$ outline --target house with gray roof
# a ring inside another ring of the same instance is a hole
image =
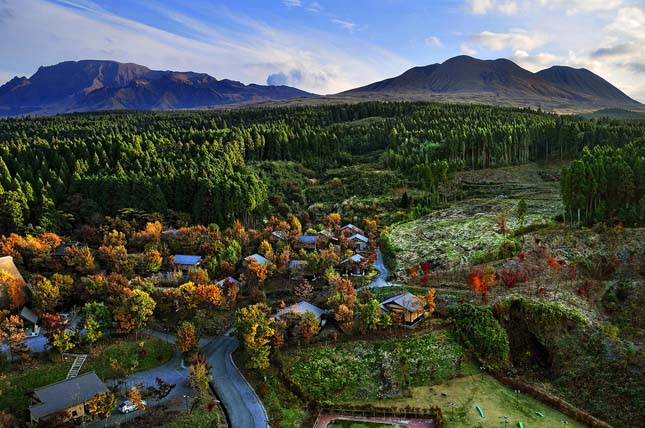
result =
[[[326,311],[320,308],[305,301],[301,301],[285,308],[271,316],[279,321],[283,317],[288,314],[294,314],[301,315],[307,312],[312,313],[321,323],[321,327],[325,327],[326,321],[322,319],[322,315],[326,313]]]
[[[31,309],[25,306],[21,309],[20,316],[26,322],[25,329],[25,336],[30,337],[35,337],[39,335],[41,329],[39,325],[38,327],[38,323],[39,317]]]
[[[341,262],[341,266],[345,272],[353,276],[364,276],[368,266],[368,259],[365,257],[357,253],[346,259]]]
[[[216,285],[221,288],[227,283],[231,283],[236,284],[239,286],[240,286],[240,282],[235,278],[231,276],[229,276],[217,282]]]
[[[265,265],[269,265],[270,261],[261,255],[257,253],[254,254],[249,256],[244,259],[248,264],[251,260],[255,260],[258,264]]]
[[[384,311],[396,316],[400,317],[402,323],[409,325],[414,325],[425,317],[425,301],[419,297],[409,292],[406,292],[392,297],[381,302],[381,307]]]
[[[93,371],[78,376],[42,387],[35,390],[31,393],[31,403],[29,410],[32,422],[42,422],[44,426],[48,426],[47,421],[54,423],[63,423],[72,420],[78,419],[83,417],[85,413],[84,407],[85,403],[100,393],[108,392],[108,388]]]
[[[364,231],[360,228],[350,223],[340,228],[341,233],[364,234]]]

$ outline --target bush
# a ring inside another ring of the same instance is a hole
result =
[[[464,304],[451,308],[450,313],[456,322],[457,328],[463,340],[479,357],[482,362],[495,369],[501,369],[507,366],[509,362],[509,339],[506,332],[494,315],[492,306],[480,306],[469,304]]]

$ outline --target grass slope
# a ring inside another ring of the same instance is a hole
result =
[[[526,228],[547,224],[563,210],[559,194],[559,182],[555,179],[560,168],[559,164],[542,165],[529,164],[493,169],[461,172],[456,176],[465,197],[446,208],[436,210],[422,218],[398,225],[391,230],[390,239],[397,252],[397,274],[403,274],[406,267],[428,259],[434,260],[446,269],[465,267],[482,254],[496,250],[505,238],[499,233],[496,221],[497,213],[506,211],[508,219],[508,226],[514,230],[519,228],[519,220],[513,215],[519,201],[524,198],[528,205],[528,212],[524,224]]]
[[[513,390],[506,387],[491,376],[472,375],[453,379],[441,384],[433,386],[424,386],[412,388],[410,397],[384,401],[378,400],[371,402],[374,406],[389,407],[393,406],[402,407],[409,405],[413,407],[426,407],[437,404],[442,410],[444,415],[446,428],[471,428],[481,421],[485,427],[503,427],[503,416],[509,416],[508,427],[518,427],[517,422],[522,421],[527,428],[554,428],[562,426],[561,421],[568,420],[567,428],[583,428],[584,426],[559,412],[526,395],[516,396]],[[474,406],[481,406],[486,417],[482,419]],[[455,420],[451,422],[451,401],[456,404],[454,411]],[[542,413],[544,417],[537,416],[538,411]]]

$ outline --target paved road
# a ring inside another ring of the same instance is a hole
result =
[[[147,402],[149,408],[158,406],[163,404],[169,408],[181,410],[186,410],[184,395],[191,396],[193,392],[187,381],[188,373],[188,369],[182,366],[182,358],[180,353],[176,351],[173,358],[165,364],[151,369],[128,376],[126,385],[121,386],[120,393],[134,385],[143,384],[145,388],[149,386],[156,386],[156,378],[158,377],[171,384],[176,385],[166,397],[159,401],[148,399]],[[142,414],[141,410],[124,415],[115,409],[107,422],[107,426],[127,426],[126,422]],[[104,421],[98,421],[92,426],[103,427],[105,423]],[[115,382],[112,381],[107,383],[112,386]]]
[[[394,286],[398,285],[398,284],[387,282],[387,278],[389,275],[389,270],[385,267],[382,254],[380,249],[377,249],[377,258],[373,266],[379,272],[379,276],[376,278],[369,284],[365,286],[358,288],[357,291],[360,291],[366,289]]]
[[[212,341],[200,350],[207,356],[212,369],[212,383],[227,412],[231,424],[230,428],[268,428],[267,414],[259,398],[235,365],[232,359],[232,353],[239,347],[239,342],[235,337],[223,336]]]

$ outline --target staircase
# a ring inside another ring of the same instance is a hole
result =
[[[87,358],[87,354],[66,354],[66,356],[72,356],[76,357],[67,375],[67,379],[73,378],[77,376],[78,376],[79,373],[83,365]]]

